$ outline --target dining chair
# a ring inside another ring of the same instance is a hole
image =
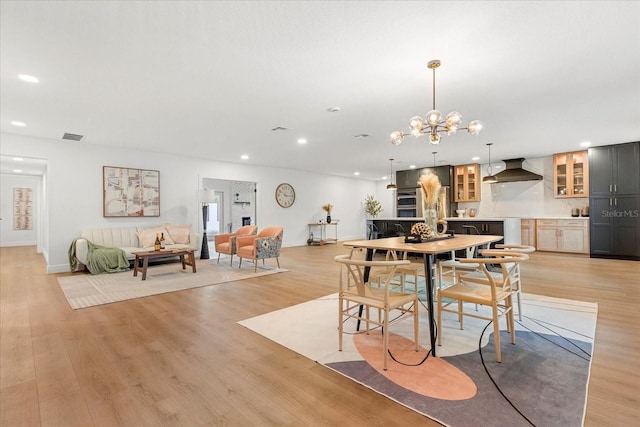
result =
[[[283,235],[283,227],[277,226],[272,226],[265,228],[255,235],[245,236],[240,236],[236,237],[237,255],[240,259],[239,268],[241,268],[242,260],[246,258],[254,261],[254,271],[257,271],[258,260],[262,259],[264,266],[264,260],[268,258],[275,258],[278,266],[280,269],[279,258]]]
[[[518,314],[518,320],[522,321],[522,306],[521,302],[522,286],[522,280],[520,266],[519,262],[510,267],[513,269],[512,276],[512,289],[517,298]],[[508,251],[522,253],[532,253],[536,251],[535,247],[527,245],[505,244],[495,244],[496,249],[502,249]]]
[[[522,287],[522,282],[520,266],[520,262],[507,265],[511,279],[512,293],[516,296],[518,311],[518,320],[522,321],[522,305],[521,301]],[[498,251],[500,250],[521,253],[530,253],[535,252],[535,247],[526,245],[508,244],[496,244],[495,249],[491,249],[491,252]],[[490,274],[494,277],[494,281],[500,285],[502,278],[501,272],[496,272],[490,271]],[[481,275],[476,272],[469,277],[481,278]],[[487,250],[480,250],[479,253],[483,255],[487,254]]]
[[[527,253],[512,252],[504,250],[484,250],[483,255],[491,258],[479,258],[461,259],[460,263],[478,264],[481,278],[473,275],[458,273],[455,285],[437,290],[438,322],[437,320],[438,333],[437,337],[438,345],[441,345],[443,332],[442,313],[447,312],[457,314],[461,330],[464,326],[463,319],[466,316],[492,321],[494,329],[494,338],[496,357],[496,362],[501,362],[500,331],[499,318],[505,317],[512,344],[515,344],[515,337],[513,307],[512,276],[513,270],[509,266],[528,259]],[[491,310],[491,317],[474,311],[464,311],[464,302],[479,305],[489,306]],[[501,280],[497,281],[487,268],[488,265],[499,265],[501,270]]]
[[[456,278],[460,270],[469,273],[475,271],[480,265],[476,263],[462,263],[459,257],[456,256],[456,251],[450,251],[450,259],[438,259],[436,264],[437,276],[438,276],[437,285],[440,288],[444,287],[448,285],[452,285],[456,283]],[[476,246],[472,246],[465,249],[465,259],[473,258],[476,251]]]
[[[413,318],[415,350],[419,351],[418,332],[419,328],[418,309],[419,305],[417,287],[409,292],[396,291],[392,289],[392,280],[398,268],[409,264],[409,260],[376,260],[370,261],[359,259],[354,259],[349,255],[335,256],[335,261],[341,264],[339,286],[339,316],[338,320],[339,344],[339,350],[342,351],[343,345],[344,324],[349,318],[365,323],[365,333],[369,333],[371,324],[382,328],[383,343],[382,347],[383,357],[383,369],[387,371],[387,357],[389,346],[390,325],[409,317]],[[366,268],[381,268],[389,270],[381,287],[371,286],[369,282],[364,281],[365,272]],[[379,311],[377,320],[371,317],[371,309]],[[390,313],[396,311],[400,313],[391,318]]]
[[[256,226],[247,225],[242,227],[233,233],[219,234],[214,236],[215,251],[218,253],[217,263],[219,263],[221,253],[229,255],[231,259],[230,264],[232,267],[233,261],[233,255],[236,254],[236,236],[253,235],[258,231]]]

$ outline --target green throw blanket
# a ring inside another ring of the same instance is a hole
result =
[[[122,249],[97,245],[87,240],[88,246],[88,251],[86,267],[93,274],[99,274],[120,272],[129,270],[129,264],[125,253]],[[71,272],[76,270],[79,262],[76,255],[76,241],[79,239],[74,239],[69,249],[68,253]]]

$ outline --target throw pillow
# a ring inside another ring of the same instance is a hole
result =
[[[190,244],[190,235],[192,226],[190,224],[180,225],[175,225],[167,223],[166,222],[165,226],[169,234],[173,240],[177,244]]]
[[[141,247],[146,248],[154,246],[156,236],[161,236],[162,233],[164,233],[165,241],[165,245],[170,245],[175,244],[173,240],[165,227],[161,226],[156,228],[149,229],[136,232],[136,236],[137,235],[141,244]]]

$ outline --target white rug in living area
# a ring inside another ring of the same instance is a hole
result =
[[[183,271],[180,263],[173,263],[153,265],[149,266],[147,271],[146,280],[142,281],[140,271],[137,277],[133,277],[133,270],[120,273],[97,275],[78,273],[72,276],[58,277],[58,282],[71,307],[77,309],[165,293],[236,281],[284,272],[289,270],[259,264],[255,273],[253,263],[246,263],[239,269],[236,262],[234,267],[229,266],[228,262],[217,264],[215,260],[197,260],[197,272],[193,273],[190,265]]]
[[[523,294],[523,321],[516,320],[516,345],[511,345],[502,320],[501,334],[502,364],[495,361],[493,328],[487,321],[465,317],[464,330],[460,330],[455,315],[446,312],[443,317],[443,345],[437,347],[437,356],[424,360],[428,346],[427,310],[420,306],[420,351],[416,353],[410,342],[412,335],[412,321],[403,321],[390,328],[390,351],[398,360],[389,359],[389,371],[382,370],[381,338],[378,329],[369,335],[356,332],[355,321],[345,321],[344,351],[338,351],[337,313],[338,309],[337,293],[321,298],[245,320],[238,323],[399,403],[447,426],[579,426],[583,424],[597,315],[597,304],[528,294]],[[474,306],[468,306],[466,311],[474,311]]]

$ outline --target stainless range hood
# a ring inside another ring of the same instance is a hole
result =
[[[504,171],[497,174],[496,175],[498,183],[511,182],[542,180],[542,176],[532,172],[523,169],[522,164],[525,159],[523,158],[504,160],[506,166]]]

